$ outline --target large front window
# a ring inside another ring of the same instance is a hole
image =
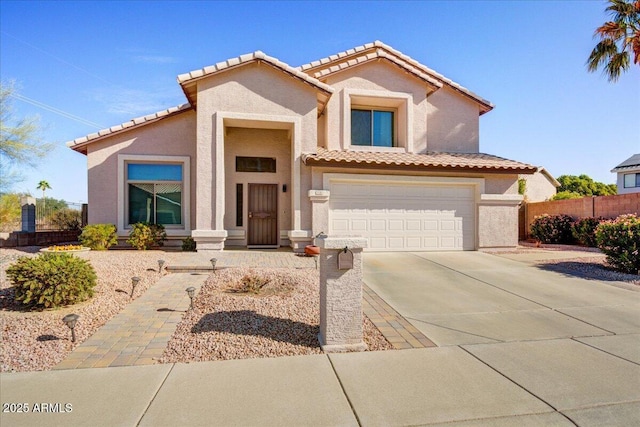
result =
[[[394,112],[369,109],[351,109],[351,144],[359,146],[369,146],[390,147],[394,147]]]
[[[128,223],[146,222],[171,226],[172,225],[183,225],[183,164],[155,163],[127,163],[126,172],[128,195]]]

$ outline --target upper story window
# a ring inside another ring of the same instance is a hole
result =
[[[351,145],[362,146],[395,147],[394,128],[394,112],[381,110],[369,109],[359,109],[351,109]]]
[[[126,177],[128,196],[127,213],[128,223],[146,222],[165,225],[183,225],[183,164],[157,163],[126,163]]]
[[[633,188],[640,187],[640,173],[633,173],[631,174],[625,174],[624,177],[624,188]]]
[[[261,172],[276,173],[276,158],[248,157],[236,157],[236,172]]]

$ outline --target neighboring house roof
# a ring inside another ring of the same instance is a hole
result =
[[[621,163],[610,171],[614,173],[618,172],[631,170],[640,168],[640,152],[639,154],[635,154]]]
[[[471,99],[479,104],[481,115],[493,109],[495,105],[459,84],[447,78],[410,57],[380,41],[373,41],[375,42],[365,44],[298,67],[301,70],[319,79],[323,79],[334,73],[342,71],[347,68],[358,65],[363,62],[363,56],[367,61],[378,57],[390,60],[411,72],[416,69],[427,76],[432,83],[435,79],[435,82],[447,86]]]
[[[495,156],[481,153],[464,153],[430,152],[423,154],[392,152],[374,152],[329,150],[319,147],[316,154],[311,153],[303,154],[302,158],[306,165],[339,166],[349,167],[354,166],[362,167],[363,166],[407,169],[438,170],[488,170],[498,172],[505,172],[527,174],[533,174],[539,169],[535,166],[510,160]]]
[[[261,62],[269,65],[313,87],[321,92],[318,97],[318,115],[322,112],[330,96],[335,91],[332,87],[305,73],[273,57],[267,55],[260,51],[247,54],[222,62],[183,74],[179,75],[177,79],[190,103],[195,107],[197,102],[196,89],[196,82],[201,79],[253,62]]]
[[[539,167],[537,171],[543,175],[548,179],[550,183],[554,185],[556,188],[561,186],[561,184],[543,167]]]
[[[99,131],[80,138],[75,139],[66,143],[66,145],[76,151],[86,154],[87,150],[86,145],[115,134],[126,131],[156,122],[156,121],[170,117],[183,112],[194,109],[191,105],[187,103],[145,116],[133,119],[124,123],[105,129]]]

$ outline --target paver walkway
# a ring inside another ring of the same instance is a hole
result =
[[[168,342],[189,306],[190,301],[185,289],[192,285],[198,290],[208,275],[180,273],[166,275],[102,327],[93,335],[79,346],[64,360],[54,367],[54,369],[65,369],[155,364],[155,360],[160,358]]]

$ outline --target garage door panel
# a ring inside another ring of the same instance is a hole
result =
[[[452,250],[475,249],[475,189],[471,186],[439,185],[415,185],[379,183],[373,182],[364,184],[360,183],[333,182],[330,189],[330,232],[339,235],[361,235],[368,240],[368,250],[378,251],[439,250]]]

